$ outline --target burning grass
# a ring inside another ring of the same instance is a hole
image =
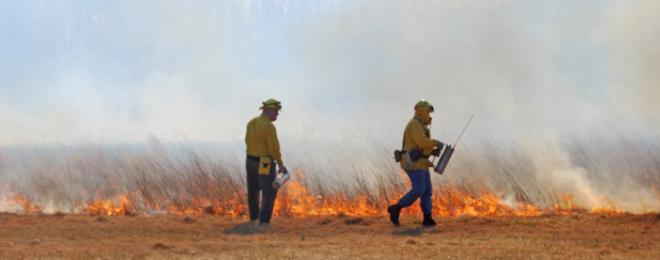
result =
[[[37,156],[27,156],[18,152],[7,154],[2,158],[14,156],[15,160],[4,160],[1,165],[7,185],[0,194],[5,194],[2,210],[26,214],[53,213],[78,213],[105,216],[159,215],[163,214],[192,215],[206,214],[233,217],[244,216],[247,212],[243,159],[226,153],[220,160],[204,157],[209,153],[169,147],[158,143],[146,149],[110,148],[102,149],[98,147],[40,149]],[[587,197],[592,204],[585,206],[583,190],[568,189],[539,175],[532,157],[486,143],[477,151],[474,146],[466,148],[464,153],[472,156],[457,155],[447,176],[434,175],[433,200],[435,215],[448,217],[467,216],[539,216],[545,214],[561,214],[585,210],[602,214],[617,214],[624,211],[617,200],[589,186]],[[330,170],[334,175],[318,170],[330,167],[307,162],[299,162],[300,167],[293,172],[294,179],[281,190],[276,201],[275,216],[384,216],[387,205],[392,204],[409,189],[407,178],[395,165],[379,156],[363,154],[364,158],[379,158],[366,166],[347,160],[345,165]],[[639,164],[630,164],[628,168],[604,161],[614,155],[598,153],[604,148],[586,149],[591,146],[573,144],[569,151],[572,166],[587,170],[584,178],[593,179],[592,186],[608,188],[611,179],[604,171],[632,171],[623,179],[636,185],[644,184],[646,189],[655,191],[650,200],[637,202],[648,211],[657,211],[659,194],[657,188],[660,165],[659,146],[642,145],[635,149],[629,148],[629,154],[635,154]],[[404,210],[403,215],[419,215],[420,207],[414,206]]]
[[[120,194],[114,198],[94,200],[82,206],[80,211],[74,213],[84,213],[92,215],[117,216],[131,216],[143,214],[152,214],[165,213],[183,215],[208,214],[235,217],[242,216],[247,213],[246,202],[241,193],[228,200],[222,200],[206,198],[197,198],[187,201],[153,201],[148,204],[139,204],[137,195]],[[384,216],[386,205],[393,203],[383,198],[374,201],[366,195],[360,195],[349,198],[343,194],[332,194],[328,196],[312,195],[299,181],[293,181],[282,190],[277,200],[274,214],[282,216]],[[458,216],[536,216],[548,211],[559,212],[566,209],[560,207],[553,209],[541,209],[531,204],[525,203],[519,203],[515,208],[503,204],[498,197],[491,193],[484,193],[477,195],[473,195],[455,190],[450,187],[438,187],[443,196],[437,195],[433,197],[435,214],[441,216],[453,217]],[[42,214],[41,208],[21,195],[17,195],[14,202],[20,205],[20,213],[29,214]],[[404,214],[420,214],[419,208],[413,207],[404,210]]]

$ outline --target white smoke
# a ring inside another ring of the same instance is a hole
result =
[[[31,73],[11,75],[0,71],[0,121],[0,144],[89,143],[141,142],[152,135],[171,141],[221,141],[241,143],[246,120],[258,113],[259,101],[272,96],[282,99],[285,107],[277,124],[286,156],[317,169],[328,166],[319,157],[338,164],[339,173],[379,167],[377,163],[356,164],[346,150],[364,160],[390,156],[389,151],[362,151],[371,147],[398,148],[405,121],[411,116],[414,102],[424,97],[435,104],[433,134],[443,141],[452,142],[471,113],[477,116],[465,139],[465,152],[481,140],[508,143],[530,157],[533,180],[526,181],[529,196],[546,203],[554,192],[572,194],[579,205],[590,208],[608,206],[603,196],[614,197],[619,205],[635,199],[657,210],[657,194],[634,178],[622,178],[608,171],[596,173],[578,164],[561,143],[587,136],[602,135],[606,140],[640,135],[654,139],[660,129],[660,114],[655,101],[660,97],[659,78],[654,69],[659,66],[660,21],[654,11],[660,6],[655,1],[426,1],[404,2],[363,1],[228,1],[219,3],[166,1],[133,3],[56,4],[45,3],[20,10],[26,24],[3,23],[0,28],[25,30],[23,41],[48,42],[57,47],[43,47],[36,52],[53,60],[24,56]],[[500,177],[494,174],[485,177],[494,187]],[[11,99],[14,95],[22,96],[22,102]],[[320,148],[323,156],[311,156]],[[35,40],[28,35],[42,35]]]
[[[609,20],[607,27],[610,33],[606,39],[612,58],[611,62],[613,65],[612,72],[614,80],[613,84],[615,92],[620,101],[612,105],[628,112],[631,117],[638,117],[644,121],[644,125],[657,131],[660,127],[660,116],[657,101],[660,96],[660,76],[655,68],[660,67],[660,52],[657,47],[660,42],[660,19],[656,11],[660,6],[658,1],[615,1],[608,10],[607,16]]]

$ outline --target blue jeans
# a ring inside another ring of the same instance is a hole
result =
[[[411,205],[420,197],[420,205],[421,209],[424,214],[431,214],[432,210],[432,203],[431,199],[432,193],[432,188],[429,171],[421,169],[406,172],[411,181],[412,187],[410,191],[406,194],[398,201],[398,205],[403,208],[407,207]]]

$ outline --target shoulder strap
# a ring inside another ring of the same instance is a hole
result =
[[[418,122],[419,122],[423,129],[424,129],[426,137],[429,138],[430,138],[430,132],[428,128],[423,122],[422,120],[416,117],[414,119]]]

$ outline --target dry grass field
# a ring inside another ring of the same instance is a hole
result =
[[[272,225],[267,229],[247,224],[245,219],[205,215],[193,215],[187,216],[167,215],[149,217],[72,215],[66,214],[43,215],[0,214],[0,258],[5,259],[215,259],[344,259],[348,258],[369,259],[465,259],[476,258],[499,259],[523,258],[528,259],[660,259],[660,214],[633,215],[629,214],[605,215],[575,212],[568,214],[546,214],[536,217],[471,217],[441,218],[437,228],[419,228],[419,220],[407,215],[402,220],[403,227],[392,227],[384,217],[363,218],[353,217],[275,217]]]
[[[554,153],[535,155],[490,145],[469,146],[452,161],[450,172],[442,176],[434,174],[434,211],[440,226],[428,229],[420,229],[418,205],[403,211],[402,227],[392,227],[385,215],[385,208],[410,188],[407,178],[389,158],[379,153],[350,153],[363,156],[355,160],[342,158],[340,150],[328,148],[327,157],[319,162],[298,153],[293,179],[279,193],[272,226],[266,229],[246,224],[245,178],[243,159],[184,148],[152,146],[135,148],[99,147],[30,148],[7,150],[0,161],[0,213],[0,241],[0,259],[324,259],[364,258],[369,259],[483,259],[660,259],[660,188],[660,143],[654,142],[643,144],[623,139],[626,149],[613,149],[618,143],[575,143],[567,149],[570,160]],[[373,162],[365,167],[361,162]],[[326,163],[328,158],[337,163]]]

